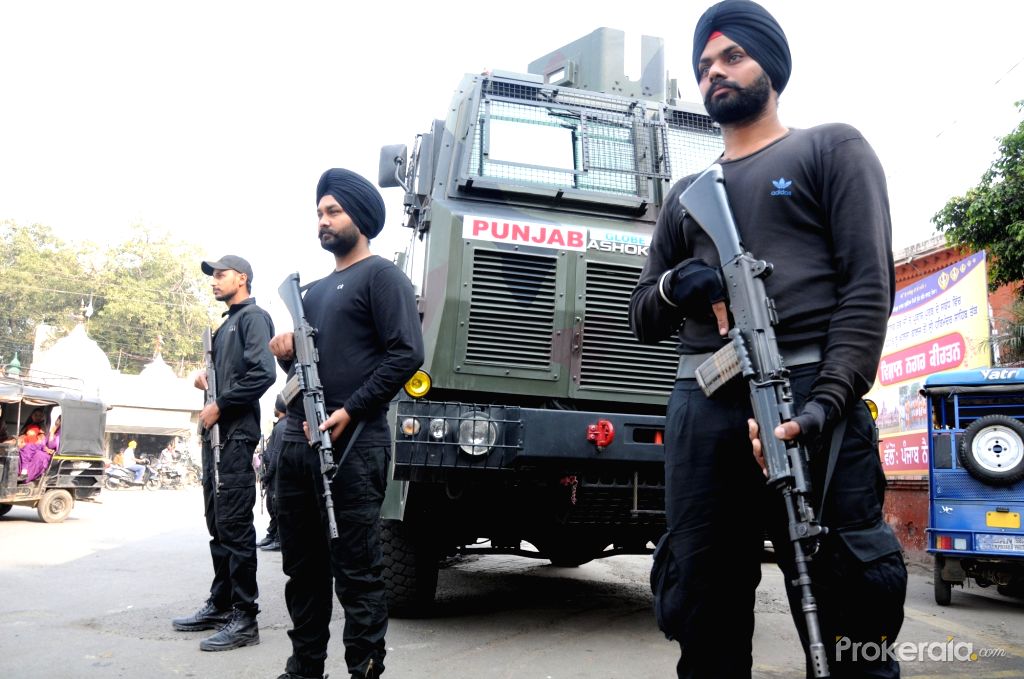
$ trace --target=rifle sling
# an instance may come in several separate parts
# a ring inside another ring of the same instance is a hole
[[[842,443],[845,433],[848,417],[842,417],[834,428],[832,432],[826,471],[821,492],[821,501],[818,512],[817,517],[819,523],[824,525],[823,515],[824,515],[825,502],[837,461],[839,449]]]

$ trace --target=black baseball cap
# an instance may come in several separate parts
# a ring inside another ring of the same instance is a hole
[[[201,267],[204,274],[212,276],[215,270],[234,270],[240,273],[246,274],[249,283],[253,282],[253,274],[252,269],[248,261],[241,257],[234,255],[226,255],[215,261],[203,261]]]

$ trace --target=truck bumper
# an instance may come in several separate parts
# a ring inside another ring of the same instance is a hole
[[[565,463],[574,467],[602,466],[606,463],[637,465],[662,465],[664,458],[663,444],[664,417],[659,416],[560,410],[422,400],[398,401],[395,438],[395,478],[407,477],[402,470],[431,468],[477,470],[509,470],[525,466],[549,466],[556,463]]]

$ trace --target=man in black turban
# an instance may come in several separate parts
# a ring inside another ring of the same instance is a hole
[[[781,94],[789,80],[792,64],[788,41],[780,25],[763,7],[749,0],[725,0],[708,9],[699,20],[694,32],[692,55],[693,68],[698,82],[701,78],[699,62],[703,51],[712,37],[722,34],[739,44],[764,70],[770,79],[771,85],[777,94]]]
[[[385,219],[385,206],[379,191],[365,178],[347,169],[336,168],[325,171],[318,182],[316,193],[318,206],[326,195],[331,195],[349,216],[356,227],[369,241],[377,236],[383,228]],[[325,249],[331,250],[326,244]]]
[[[409,278],[389,260],[371,254],[368,243],[383,228],[384,206],[379,193],[367,180],[345,169],[325,171],[316,188],[320,244],[334,254],[334,271],[310,285],[302,300],[304,315],[317,332],[318,367],[327,419],[320,429],[330,432],[339,466],[329,485],[339,535],[329,538],[320,460],[303,431],[305,415],[301,396],[288,404],[276,470],[276,501],[283,570],[289,578],[284,595],[293,626],[288,634],[293,648],[280,679],[323,679],[327,655],[333,590],[344,610],[343,638],[347,675],[357,679],[376,679],[384,671],[385,637],[388,625],[386,586],[383,577],[380,516],[387,480],[392,435],[385,418],[392,398],[423,362],[423,343],[415,294]],[[294,335],[286,332],[271,339],[270,348],[287,372],[294,361]]]
[[[757,423],[751,420],[749,389],[737,379],[707,398],[694,379],[694,369],[721,346],[730,326],[716,247],[699,225],[680,207],[679,198],[695,177],[685,178],[672,187],[662,204],[646,264],[630,301],[630,323],[639,340],[653,344],[676,334],[681,358],[668,406],[664,438],[666,534],[656,550],[652,581],[659,627],[681,644],[678,677],[751,677],[755,598],[765,529],[771,537],[785,579],[796,626],[809,657],[828,663],[834,677],[899,677],[899,663],[882,653],[871,659],[851,651],[857,644],[894,642],[902,624],[907,577],[899,542],[883,518],[884,474],[876,445],[877,430],[861,398],[874,382],[893,300],[894,280],[889,209],[884,170],[859,131],[843,123],[791,130],[778,119],[777,97],[788,82],[792,62],[784,33],[772,16],[750,0],[726,0],[708,9],[694,32],[694,69],[708,113],[722,127],[724,151],[719,161],[731,208],[745,249],[775,266],[763,283],[779,317],[773,328],[791,383],[795,416],[766,435],[799,440],[809,449],[810,506],[827,532],[809,566],[824,644],[811,654],[800,592],[792,587],[796,570],[787,521],[777,488],[768,488],[750,446],[757,448]]]

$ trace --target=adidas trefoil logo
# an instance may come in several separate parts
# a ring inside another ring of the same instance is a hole
[[[793,192],[788,189],[792,184],[792,180],[788,180],[781,176],[780,178],[772,180],[772,183],[775,188],[770,195],[773,196],[791,196]]]

